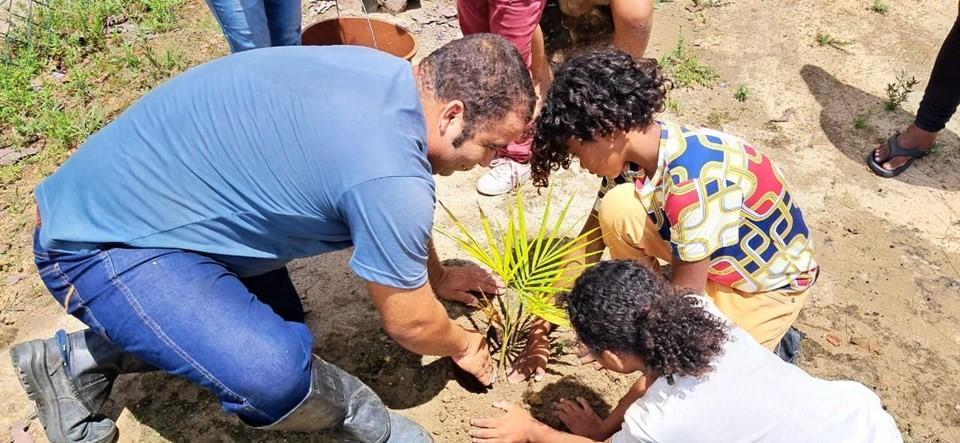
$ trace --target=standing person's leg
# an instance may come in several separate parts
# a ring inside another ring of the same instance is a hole
[[[301,44],[302,14],[300,0],[263,0],[269,31],[272,46],[295,46]]]
[[[958,17],[940,49],[936,60],[923,98],[920,103],[915,122],[915,126],[924,131],[931,133],[936,133],[942,130],[955,113],[960,102],[960,15]]]
[[[542,31],[538,32],[540,19],[546,4],[546,0],[491,0],[489,4],[489,30],[508,39],[520,52],[535,82],[535,88],[543,93],[548,88],[552,78],[545,52]],[[477,191],[485,195],[498,195],[508,192],[528,179],[530,174],[529,160],[531,153],[532,138],[528,135],[499,151],[497,157],[491,164],[491,169],[477,181]],[[534,62],[535,55],[539,60]]]
[[[940,49],[914,123],[903,132],[894,135],[886,142],[874,148],[868,156],[867,160],[871,170],[884,177],[893,177],[905,170],[913,160],[926,154],[935,142],[938,134],[954,114],[960,102],[960,15],[958,17]]]
[[[271,46],[271,35],[263,0],[205,0],[221,27],[228,42],[232,53]]]
[[[614,23],[614,32],[613,45],[619,49],[636,58],[642,58],[648,44],[653,24],[653,0],[609,0]]]
[[[490,32],[489,21],[489,0],[456,0],[458,21],[463,35],[467,35]]]

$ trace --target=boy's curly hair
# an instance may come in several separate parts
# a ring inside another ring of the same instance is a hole
[[[575,57],[564,63],[557,69],[553,83],[547,95],[537,121],[531,161],[533,183],[539,187],[547,186],[550,173],[561,168],[569,168],[571,156],[566,145],[572,139],[587,141],[612,134],[616,131],[626,131],[643,128],[653,123],[654,116],[664,110],[666,92],[672,83],[661,74],[654,59],[636,59],[617,49],[599,49]]]
[[[703,309],[694,297],[682,295],[662,276],[636,261],[628,260],[613,260],[599,263],[582,274],[567,297],[567,308],[571,322],[581,341],[596,355],[606,350],[631,354],[639,357],[648,369],[671,380],[673,376],[702,376],[711,370],[711,363],[723,350],[723,344],[728,338],[726,325],[722,320]]]

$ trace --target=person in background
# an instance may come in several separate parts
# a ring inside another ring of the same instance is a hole
[[[520,51],[532,76],[538,96],[545,94],[552,81],[552,72],[546,54],[543,32],[539,24],[547,0],[457,0],[458,19],[463,35],[487,32],[504,36]],[[530,176],[530,157],[532,138],[529,133],[498,152],[489,171],[478,180],[476,187],[479,193],[485,195],[498,195],[506,193],[528,180]],[[635,57],[642,57],[648,43],[653,21],[653,0],[612,0],[611,5],[615,27],[613,44]]]
[[[277,46],[292,46],[299,45],[301,41],[301,0],[205,0],[224,33],[232,53],[261,48]]]
[[[868,167],[877,175],[886,178],[892,178],[904,172],[916,159],[926,156],[936,141],[938,134],[955,113],[960,102],[960,3],[958,3],[958,17],[940,49],[930,76],[929,82],[919,106],[915,121],[902,132],[896,133],[884,143],[875,147],[865,156]]]

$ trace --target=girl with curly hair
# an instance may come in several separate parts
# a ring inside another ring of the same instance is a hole
[[[611,257],[642,260],[652,266],[671,264],[673,284],[709,296],[719,309],[763,345],[791,363],[797,356],[802,335],[792,327],[819,272],[810,232],[781,171],[753,145],[734,135],[659,119],[670,84],[653,60],[638,60],[611,48],[586,53],[570,60],[557,69],[554,82],[539,113],[532,160],[533,182],[545,187],[553,170],[569,167],[574,156],[583,168],[603,179],[597,201],[582,233],[593,232],[585,249],[609,248]],[[526,372],[542,371],[545,359],[529,350],[515,367]],[[528,342],[528,350],[543,349],[544,334],[534,334]]]
[[[632,442],[897,442],[902,441],[894,420],[883,409],[878,397],[863,385],[850,381],[830,381],[818,379],[772,354],[724,316],[709,298],[677,291],[657,272],[633,260],[606,261],[584,272],[568,296],[568,314],[582,344],[602,367],[620,373],[642,373],[639,379],[607,419],[601,419],[584,399],[559,401],[554,412],[573,434],[563,433],[533,419],[524,409],[508,404],[497,404],[508,413],[498,418],[473,420],[470,435],[473,442],[584,442],[595,441]]]

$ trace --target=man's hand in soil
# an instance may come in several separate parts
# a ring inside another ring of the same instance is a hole
[[[488,344],[483,335],[474,331],[466,331],[467,342],[465,348],[459,353],[451,357],[458,366],[465,371],[471,374],[481,383],[486,386],[492,385],[495,381],[495,366],[489,352]]]
[[[479,300],[471,292],[478,294],[484,294],[491,297],[502,295],[504,291],[504,284],[490,272],[475,266],[467,265],[465,266],[444,266],[441,276],[434,285],[434,290],[437,296],[443,300],[460,302],[472,307],[480,307]]]
[[[558,431],[534,419],[529,412],[522,408],[507,402],[496,402],[494,406],[505,411],[502,416],[495,418],[475,419],[471,421],[471,428],[469,432],[472,442],[481,443],[522,443],[533,442],[568,443],[592,442],[593,440],[583,437]]]
[[[549,337],[550,327],[549,323],[538,319],[534,324],[528,336],[526,345],[521,355],[516,358],[510,371],[507,376],[509,383],[518,383],[530,377],[535,381],[541,381],[545,373],[545,369],[549,360],[550,350],[550,346]]]

